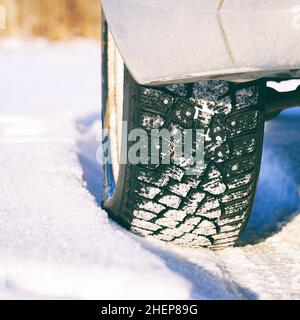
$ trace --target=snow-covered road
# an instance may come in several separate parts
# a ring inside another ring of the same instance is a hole
[[[207,250],[174,249],[133,236],[108,219],[107,214],[99,207],[100,197],[101,175],[95,156],[97,147],[96,138],[100,128],[100,70],[99,49],[97,43],[82,40],[66,44],[49,44],[39,41],[21,43],[15,40],[1,40],[0,45],[0,299],[19,298],[70,298],[95,299],[102,298],[129,299],[133,298],[206,299],[271,299],[300,298],[300,215],[296,215],[300,207],[299,191],[300,181],[300,113],[295,109],[284,114],[277,120],[267,124],[263,165],[259,190],[253,214],[239,247],[215,253]]]

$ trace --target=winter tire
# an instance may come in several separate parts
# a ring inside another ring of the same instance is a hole
[[[205,165],[202,172],[196,175],[187,175],[182,165],[147,165],[127,163],[118,167],[109,163],[104,165],[103,206],[114,220],[138,235],[158,239],[175,245],[194,248],[204,247],[219,249],[235,245],[241,232],[246,224],[252,209],[260,167],[264,126],[264,102],[265,80],[237,84],[225,81],[213,80],[184,84],[175,84],[162,87],[147,87],[137,84],[125,67],[122,71],[120,65],[112,56],[113,41],[105,25],[104,36],[103,59],[103,124],[110,132],[104,139],[104,143],[109,144],[109,148],[105,153],[105,157],[112,158],[126,146],[125,141],[121,142],[121,135],[117,118],[122,114],[123,121],[128,121],[128,131],[135,128],[152,129],[168,129],[172,126],[183,128],[203,129],[205,133]],[[116,93],[120,88],[120,77],[114,74],[119,67],[122,77],[122,92]],[[122,100],[123,106],[117,105]],[[198,116],[194,117],[197,109]]]

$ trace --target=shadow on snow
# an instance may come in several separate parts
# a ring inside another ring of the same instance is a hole
[[[268,123],[266,127],[262,166],[258,190],[253,210],[248,224],[241,237],[240,246],[259,243],[279,231],[289,222],[293,219],[300,208],[299,194],[300,176],[300,111],[295,109],[284,112],[279,118]],[[232,280],[220,279],[196,264],[188,261],[167,249],[157,248],[143,242],[143,247],[152,253],[160,257],[170,269],[192,282],[191,298],[225,299],[236,298],[255,299],[256,295],[251,291],[240,286]],[[77,127],[81,137],[78,141],[78,155],[83,171],[83,178],[89,191],[94,197],[99,206],[101,202],[102,170],[96,159],[96,152],[98,145],[95,132],[92,128],[99,123],[100,114],[96,113],[78,121]],[[202,297],[202,292],[206,293]]]
[[[300,208],[299,190],[300,182],[300,111],[298,108],[285,111],[280,117],[266,124],[265,138],[261,171],[255,203],[249,222],[241,237],[240,245],[244,245],[258,243],[264,240],[280,230],[295,217]]]

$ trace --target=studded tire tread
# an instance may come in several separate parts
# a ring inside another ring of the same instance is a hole
[[[196,128],[203,129],[205,133],[205,167],[202,172],[195,176],[186,175],[184,166],[176,165],[123,165],[117,186],[117,196],[103,203],[113,218],[138,235],[158,239],[175,245],[194,248],[205,247],[219,249],[236,244],[240,234],[247,222],[253,205],[260,166],[264,126],[264,81],[256,81],[240,84],[213,80],[187,84],[178,84],[157,88],[140,86],[131,77],[127,70],[125,76],[124,120],[128,120],[128,130],[135,128],[142,128],[146,130],[168,128],[176,126],[180,128]],[[195,111],[198,110],[198,116],[195,120]]]

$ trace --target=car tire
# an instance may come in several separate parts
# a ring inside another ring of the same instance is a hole
[[[202,172],[196,175],[187,175],[184,166],[172,164],[168,165],[126,164],[119,164],[118,175],[114,176],[114,167],[111,163],[112,149],[108,117],[117,117],[118,110],[111,107],[109,100],[109,82],[110,72],[107,46],[104,37],[103,74],[103,124],[108,130],[103,140],[104,157],[103,184],[103,207],[113,219],[132,232],[143,237],[154,238],[178,246],[194,248],[204,247],[216,250],[235,245],[248,220],[253,205],[259,174],[261,160],[264,128],[264,95],[266,84],[264,80],[260,80],[239,84],[218,80],[212,80],[182,84],[174,84],[161,87],[150,87],[138,85],[125,66],[123,80],[123,119],[128,125],[127,131],[138,128],[146,130],[157,129],[168,129],[172,126],[188,129],[204,129],[205,142],[204,146],[205,160]],[[123,142],[118,141],[126,154],[129,146],[123,133]],[[106,25],[106,40],[109,32]],[[195,119],[195,112],[199,113]]]

